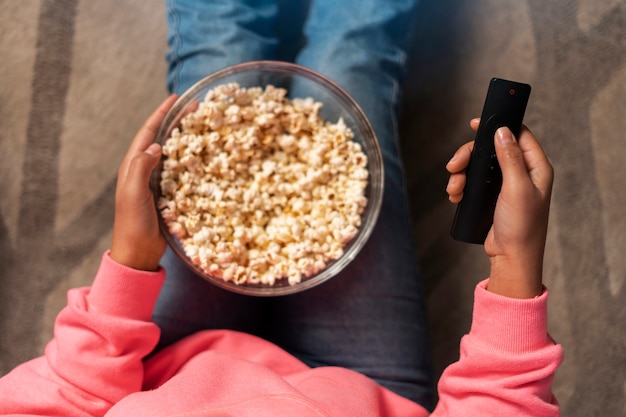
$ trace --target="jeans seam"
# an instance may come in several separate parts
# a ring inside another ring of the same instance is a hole
[[[170,2],[168,2],[167,12],[170,18],[172,30],[172,37],[171,54],[170,65],[171,81],[170,92],[176,91],[178,86],[181,69],[183,62],[180,58],[179,53],[182,40],[180,33],[180,18],[176,9],[177,8],[171,6]]]

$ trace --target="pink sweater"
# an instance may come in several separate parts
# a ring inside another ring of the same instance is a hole
[[[383,388],[361,374],[337,367],[310,368],[275,345],[250,335],[224,330],[199,332],[143,361],[158,341],[159,329],[151,321],[151,313],[164,279],[164,271],[150,273],[133,270],[115,263],[105,254],[92,287],[75,289],[68,292],[68,304],[56,319],[55,338],[46,346],[45,355],[20,365],[0,380],[0,415],[81,416],[274,416],[427,416],[428,412],[418,405]],[[447,368],[439,383],[440,401],[432,416],[559,416],[559,407],[550,389],[554,373],[562,358],[562,349],[552,341],[546,330],[547,291],[538,298],[527,300],[508,299],[488,292],[484,281],[476,287],[472,331],[462,339],[460,360]]]

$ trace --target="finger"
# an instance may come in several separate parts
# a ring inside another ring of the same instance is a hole
[[[474,142],[472,141],[466,143],[459,148],[447,164],[446,169],[451,173],[457,173],[463,171],[467,166],[469,162],[474,144]]]
[[[458,203],[462,198],[465,185],[466,181],[466,177],[464,173],[457,174],[452,174],[447,185],[446,190],[449,200],[454,203]]]
[[[520,131],[519,145],[524,157],[525,163],[532,181],[536,187],[542,190],[548,190],[552,182],[554,173],[553,168],[544,151],[540,144],[530,130],[524,125]]]
[[[463,193],[455,195],[449,195],[449,201],[452,203],[457,204],[461,202],[463,197]]]
[[[153,141],[158,128],[168,111],[177,99],[177,95],[172,95],[165,99],[161,104],[148,118],[144,123],[141,129],[138,131],[120,165],[117,176],[123,180],[126,177],[130,160],[139,153],[144,151]]]
[[[449,195],[448,198],[451,203],[456,204],[460,203],[461,202],[463,197],[463,193],[456,195]]]
[[[133,153],[140,152],[146,149],[150,143],[152,143],[159,127],[166,115],[168,111],[172,106],[178,97],[175,95],[171,95],[160,104],[160,105],[148,118],[138,132],[130,146],[129,153]]]
[[[473,140],[465,144],[459,148],[448,163],[447,167],[450,172],[457,172],[464,169],[469,161],[469,157],[473,148]],[[470,120],[470,127],[475,131],[477,130],[480,122],[480,118],[475,118]],[[459,167],[458,165],[462,165]]]

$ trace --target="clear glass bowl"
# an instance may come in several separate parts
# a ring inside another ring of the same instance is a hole
[[[193,111],[198,102],[202,101],[208,91],[222,84],[235,82],[244,87],[263,87],[270,85],[287,89],[289,98],[303,98],[310,97],[324,104],[320,112],[324,119],[334,123],[341,117],[354,134],[354,140],[360,143],[368,158],[367,168],[369,173],[368,185],[365,192],[368,202],[361,216],[361,225],[356,236],[344,247],[343,257],[328,262],[325,268],[315,275],[305,278],[298,284],[290,285],[287,279],[277,279],[273,286],[258,284],[237,284],[209,274],[187,257],[179,241],[170,231],[157,209],[161,230],[166,240],[175,253],[200,276],[216,285],[234,292],[259,296],[272,296],[296,293],[320,284],[335,276],[355,258],[370,236],[377,220],[382,200],[384,179],[382,155],[376,136],[369,121],[358,105],[342,88],[326,77],[307,68],[294,64],[276,61],[255,61],[232,66],[214,73],[201,80],[180,96],[165,117],[157,133],[155,141],[162,144],[170,137],[172,129],[180,125],[181,118],[188,112]],[[154,171],[151,178],[151,188],[157,203],[161,193],[160,180],[161,164]]]

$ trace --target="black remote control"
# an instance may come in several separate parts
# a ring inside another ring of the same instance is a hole
[[[451,232],[453,238],[457,240],[470,243],[483,244],[493,223],[493,218],[497,200],[502,184],[502,175],[495,151],[494,136],[497,129],[504,126],[508,127],[517,139],[519,135],[531,88],[530,85],[497,78],[493,78],[490,82],[479,125],[476,135],[473,150],[466,172],[466,181],[461,202],[458,204]]]

